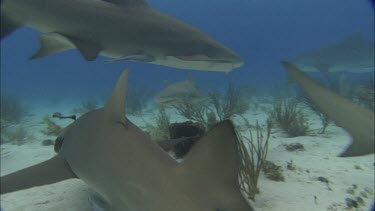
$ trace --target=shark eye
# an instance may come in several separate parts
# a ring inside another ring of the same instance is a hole
[[[59,152],[63,144],[64,137],[58,136],[60,137],[56,137],[58,138],[55,140],[54,150],[57,154]]]

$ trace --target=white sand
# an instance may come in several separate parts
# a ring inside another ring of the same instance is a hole
[[[269,148],[268,160],[282,166],[284,170],[285,182],[279,182],[272,181],[261,175],[259,181],[260,194],[256,195],[256,201],[252,204],[256,210],[270,211],[277,210],[285,211],[316,210],[328,210],[329,206],[337,208],[329,210],[345,210],[345,197],[353,198],[360,196],[360,192],[367,188],[367,198],[362,197],[366,203],[357,210],[368,210],[374,197],[374,154],[370,155],[351,158],[342,158],[336,157],[350,141],[348,134],[340,128],[330,125],[324,135],[316,134],[312,136],[288,138],[277,129],[273,130]],[[1,196],[1,205],[5,211],[86,211],[91,210],[86,200],[92,191],[88,186],[78,179],[72,179],[48,186],[38,187],[7,194]],[[34,106],[33,115],[24,125],[33,136],[25,144],[20,146],[9,144],[1,145],[3,155],[1,161],[1,175],[5,175],[28,166],[35,164],[54,156],[53,146],[42,146],[41,141],[48,138],[53,139],[53,137],[45,137],[40,131],[44,126],[39,123],[44,115],[50,115],[56,111],[67,113],[74,107],[74,103],[60,104],[48,107]],[[143,118],[129,117],[137,126],[145,125],[145,120],[149,123],[153,121],[156,114],[148,113]],[[288,152],[283,145],[298,142],[304,145],[305,151],[295,152]],[[266,118],[262,112],[249,112],[245,115],[253,124],[257,118],[261,124]],[[296,166],[296,171],[286,170],[286,162],[291,160]],[[313,118],[311,127],[317,131],[319,127],[319,120]],[[320,175],[330,180],[329,187],[324,183],[317,180]],[[354,195],[347,193],[347,189],[351,187],[353,183],[357,186]],[[181,117],[174,115],[171,122],[182,121]],[[70,120],[56,121],[63,126],[69,124]],[[315,204],[314,196],[318,197]]]

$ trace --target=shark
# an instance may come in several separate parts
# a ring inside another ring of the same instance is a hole
[[[169,104],[173,105],[173,104],[177,105],[185,100],[193,101],[197,103],[206,101],[208,100],[207,98],[198,87],[195,83],[192,78],[188,77],[186,80],[180,81],[175,82],[170,84],[160,91],[155,97],[156,102],[160,104],[166,105]]]
[[[88,184],[96,193],[89,197],[89,203],[94,211],[151,211],[252,211],[253,209],[240,193],[238,176],[240,160],[238,150],[239,140],[231,120],[220,122],[204,135],[194,146],[182,162],[178,162],[172,158],[140,129],[125,117],[125,99],[128,74],[127,70],[121,74],[112,94],[104,107],[89,112],[80,117],[65,128],[56,140],[55,150],[59,154],[46,161],[1,177],[1,194],[43,185],[47,185],[68,179],[79,178]]]
[[[352,143],[338,156],[345,157],[349,157],[365,155],[374,153],[375,147],[375,131],[374,124],[375,120],[374,115],[374,111],[360,107],[349,100],[337,94],[314,80],[292,63],[284,61],[282,63],[289,73],[290,77],[290,82],[294,82],[298,83],[308,99],[312,101],[316,106],[339,126],[345,129],[352,137]]]
[[[319,49],[304,53],[294,58],[288,60],[298,67],[302,70],[308,72],[315,72],[319,71],[325,74],[329,73],[342,72],[349,72],[358,73],[373,72],[375,67],[374,62],[374,43],[369,42],[364,39],[362,33],[358,32],[355,32],[343,40],[335,44]]]
[[[21,26],[26,26],[40,31],[40,48],[30,59],[39,58],[70,49],[77,49],[86,60],[90,61],[95,60],[98,55],[109,57],[108,62],[127,60],[142,62],[184,69],[214,71],[222,71],[227,72],[244,64],[240,56],[205,33],[184,22],[157,11],[143,0],[33,0],[1,0],[1,38],[5,37]]]

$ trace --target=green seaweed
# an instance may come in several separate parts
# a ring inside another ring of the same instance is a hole
[[[47,136],[58,136],[61,132],[63,128],[55,123],[49,116],[44,116],[42,121],[41,124],[45,124],[46,126],[46,128],[42,130],[41,129],[41,133]]]
[[[0,120],[1,128],[5,128],[10,126],[13,125],[21,123],[28,114],[29,116],[29,111],[28,107],[24,104],[23,104],[21,100],[13,96],[3,95],[1,97],[1,104],[0,108],[1,108]]]
[[[229,80],[227,88],[224,95],[222,95],[218,92],[217,91],[211,92],[209,94],[212,106],[213,106],[217,116],[218,116],[220,121],[227,119],[229,119],[235,115],[242,115],[248,110],[250,106],[248,98],[244,98],[244,92],[245,88],[238,87],[234,87],[232,83]]]
[[[172,107],[176,110],[179,115],[184,117],[189,120],[201,123],[207,128],[209,128],[218,122],[227,119],[229,119],[236,115],[242,115],[248,110],[250,105],[248,98],[245,98],[244,92],[244,88],[240,87],[234,87],[229,81],[225,94],[223,94],[217,91],[213,91],[208,94],[207,98],[201,99],[196,99],[188,94],[182,97],[177,101],[173,101]]]
[[[282,173],[283,171],[282,167],[277,165],[270,161],[265,161],[262,169],[266,177],[271,180],[276,181],[285,181],[285,179]]]
[[[126,110],[127,114],[130,114],[136,116],[141,116],[144,111],[147,105],[148,100],[151,95],[149,90],[148,90],[143,86],[137,85],[137,86],[130,88],[131,89],[127,92],[126,101]]]
[[[303,113],[301,109],[298,108],[298,100],[291,98],[293,99],[281,99],[275,101],[273,106],[273,110],[271,111],[270,116],[277,125],[287,134],[291,137],[304,136],[309,134],[309,125],[307,116]]]
[[[96,100],[90,99],[88,99],[81,102],[80,106],[76,107],[72,109],[72,113],[84,114],[90,111],[94,110],[98,108],[99,104]]]
[[[153,125],[146,122],[145,127],[146,134],[147,132],[151,138],[152,139],[156,141],[169,139],[169,132],[170,118],[167,114],[165,109],[166,109],[163,105],[159,105],[157,117],[156,115],[156,126]]]
[[[25,127],[21,126],[17,126],[17,127],[2,129],[1,130],[1,143],[10,143],[18,145],[22,145],[23,144],[29,139],[29,135]]]
[[[259,193],[258,183],[258,179],[261,171],[262,170],[266,160],[268,152],[268,146],[271,132],[272,122],[268,119],[266,129],[266,134],[267,135],[263,136],[263,128],[257,123],[255,127],[256,132],[255,139],[251,130],[251,126],[247,119],[243,118],[249,133],[248,138],[244,137],[239,139],[239,145],[238,149],[240,157],[240,171],[239,175],[240,179],[240,187],[242,191],[246,194],[248,199],[255,200],[255,195]]]

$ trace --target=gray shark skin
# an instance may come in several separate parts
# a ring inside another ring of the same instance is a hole
[[[236,53],[225,47],[203,32],[183,22],[159,12],[152,8],[143,0],[17,0],[3,0],[1,4],[1,38],[5,37],[20,26],[27,26],[43,32],[40,36],[40,48],[32,58],[38,58],[69,49],[78,49],[86,60],[94,60],[99,54],[114,59],[111,61],[124,60],[130,60],[168,66],[185,69],[216,71],[229,71],[243,65],[243,61]]]
[[[283,64],[289,72],[291,82],[297,82],[306,95],[321,111],[327,115],[339,126],[345,129],[352,137],[352,142],[345,151],[340,154],[341,157],[359,156],[374,153],[375,148],[374,113],[373,111],[360,107],[346,98],[342,97],[315,81],[309,77],[294,65],[287,62],[282,62]]]
[[[249,211],[253,210],[240,193],[238,178],[239,165],[238,140],[234,127],[230,121],[221,122],[208,132],[193,148],[182,163],[178,163],[173,159],[145,134],[125,117],[125,96],[128,72],[124,71],[105,107],[90,112],[82,116],[66,128],[59,137],[59,143],[56,150],[60,153],[50,160],[5,176],[1,177],[1,194],[41,185],[54,183],[65,179],[76,178],[82,179],[98,193],[89,198],[89,202],[94,210],[129,211],[236,211]]]
[[[374,43],[371,43],[364,40],[362,34],[357,32],[340,42],[327,47],[311,51],[303,54],[292,59],[288,60],[304,71],[321,71],[324,73],[341,72],[352,72],[357,73],[370,72],[374,71],[375,66],[374,63]]]

